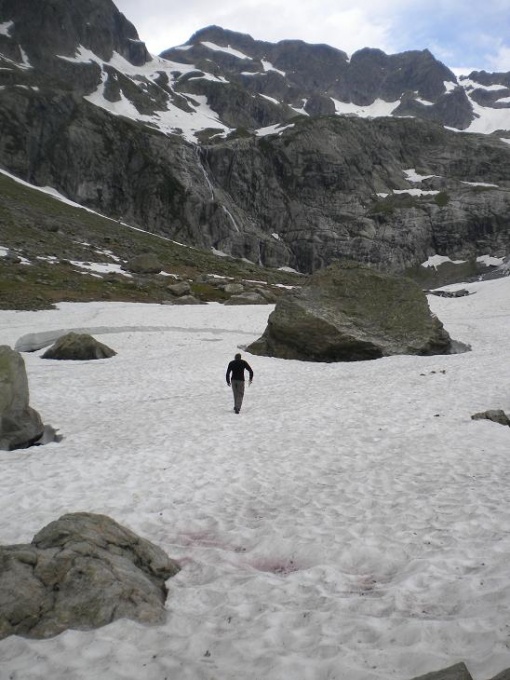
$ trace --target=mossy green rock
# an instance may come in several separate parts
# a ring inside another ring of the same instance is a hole
[[[247,348],[250,353],[289,359],[330,362],[365,360],[400,354],[428,355],[450,353],[451,339],[441,323],[430,311],[425,293],[411,280],[382,273],[356,263],[347,262],[335,264],[316,273],[305,286],[281,297],[269,318],[267,327],[262,337]]]

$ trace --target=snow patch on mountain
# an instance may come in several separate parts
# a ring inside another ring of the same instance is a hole
[[[474,113],[476,117],[471,124],[466,130],[466,132],[488,134],[501,130],[510,130],[510,109],[506,108],[498,108],[484,107],[478,104],[468,94],[473,108]]]
[[[263,59],[262,58],[261,63],[265,72],[272,71],[274,71],[278,73],[284,77],[286,76],[286,72],[280,70],[276,68],[269,62]]]
[[[422,175],[416,172],[417,171],[413,168],[404,170],[404,174],[407,180],[414,183],[419,183],[425,180],[430,179],[438,176],[436,175]]]
[[[10,21],[0,24],[0,35],[2,35],[7,37],[11,37],[10,33],[11,33],[13,26],[14,28],[14,23],[13,21]]]
[[[214,51],[218,51],[223,52],[240,59],[247,60],[251,61],[251,57],[229,46],[226,47],[217,45],[213,43],[209,42],[202,42],[201,44],[210,49]]]
[[[373,118],[391,116],[396,107],[399,105],[399,101],[389,102],[378,99],[368,106],[360,106],[352,103],[348,103],[333,99],[337,116],[338,115],[354,115],[366,118]]]

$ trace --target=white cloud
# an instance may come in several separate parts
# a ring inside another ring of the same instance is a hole
[[[495,54],[488,57],[489,69],[490,71],[494,71],[505,72],[510,71],[510,46],[501,45]]]
[[[257,39],[273,42],[288,39],[301,39],[311,43],[326,43],[350,53],[363,47],[374,46],[391,51],[391,8],[396,9],[403,4],[403,0],[391,0],[383,7],[375,0],[360,1],[354,9],[350,0],[315,2],[297,2],[290,0],[268,0],[261,2],[246,0],[239,2],[225,2],[219,7],[203,0],[192,0],[185,4],[169,8],[167,3],[160,0],[146,0],[143,6],[133,0],[118,0],[117,6],[136,27],[151,51],[157,53],[169,47],[184,43],[196,31],[210,24],[216,24],[228,29],[248,33]]]

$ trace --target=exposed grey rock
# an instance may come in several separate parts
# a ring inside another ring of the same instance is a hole
[[[185,295],[176,298],[171,303],[178,305],[190,305],[207,304],[191,295]]]
[[[223,289],[227,294],[232,295],[238,295],[244,292],[244,290],[245,290],[243,285],[239,283],[227,283],[223,288]]]
[[[13,44],[21,46],[32,65],[40,65],[47,69],[57,69],[59,61],[57,55],[74,57],[80,45],[109,61],[116,51],[132,64],[141,65],[151,60],[150,56],[133,25],[120,13],[111,0],[81,0],[70,8],[67,3],[54,2],[49,6],[47,2],[35,3],[30,0],[2,0],[0,7],[2,20],[14,22],[9,35]],[[38,41],[33,40],[34,35],[38,35]]]
[[[163,268],[156,255],[149,253],[141,254],[133,258],[121,267],[126,271],[141,274],[159,274]]]
[[[247,291],[237,295],[232,295],[229,299],[225,301],[224,305],[243,305],[264,304],[268,304],[267,299],[259,293],[254,291]]]
[[[504,411],[500,409],[495,409],[493,410],[489,410],[472,415],[471,417],[473,420],[477,420],[486,419],[506,426],[510,426],[510,418],[506,415]]]
[[[473,680],[473,679],[466,666],[462,661],[449,667],[425,674],[414,678],[413,680]]]
[[[227,284],[231,282],[231,278],[222,277],[217,275],[207,274],[207,273],[199,276],[196,280],[197,283],[207,283],[216,287],[220,288]]]
[[[225,100],[219,102],[211,96],[211,90],[235,93],[238,103],[242,106],[245,118],[239,123],[239,110],[236,117],[237,125],[271,125],[256,118],[256,108],[265,109],[268,103],[260,95],[262,94],[300,109],[305,101],[305,110],[311,116],[335,114],[334,99],[363,106],[369,105],[377,99],[388,101],[399,101],[405,92],[416,104],[425,99],[429,104],[418,106],[416,114],[450,125],[459,124],[465,128],[472,119],[473,113],[469,101],[464,101],[462,111],[454,116],[449,115],[453,107],[444,104],[456,96],[444,84],[458,82],[453,73],[427,50],[388,55],[377,49],[366,48],[354,53],[349,60],[345,52],[326,45],[311,45],[299,40],[284,40],[276,44],[255,40],[251,36],[230,31],[217,26],[209,26],[195,33],[188,42],[186,52],[175,47],[165,51],[161,55],[172,60],[200,66],[205,72],[214,73],[235,84],[234,88],[193,78],[193,93],[208,96],[211,107],[225,119]],[[237,58],[227,52],[210,48],[207,43],[236,49],[246,56],[246,60]],[[190,84],[184,77],[180,87],[189,92]],[[266,71],[262,61],[271,63],[275,70]],[[280,105],[279,123],[285,118],[286,113]],[[404,109],[397,115],[408,115]],[[252,96],[245,102],[246,92]],[[252,116],[246,117],[246,108]]]
[[[0,450],[10,450],[29,447],[42,437],[44,430],[44,426],[38,412],[29,405],[29,387],[25,364],[23,359],[19,353],[13,350],[9,346],[3,345],[0,349]]]
[[[305,105],[304,110],[312,117],[329,116],[335,114],[335,105],[331,97],[327,97],[322,95],[314,95],[308,99]]]
[[[301,289],[292,291],[282,296],[270,316],[264,335],[246,349],[251,353],[290,359],[317,361],[356,361],[400,354],[430,355],[448,353],[451,346],[451,339],[439,320],[430,312],[425,295],[418,285],[405,278],[386,275],[354,263],[339,263],[317,273]]]
[[[373,264],[379,268],[397,273],[425,261],[433,253],[449,254],[453,259],[471,259],[484,250],[495,252],[510,248],[503,214],[510,210],[510,190],[504,177],[509,160],[508,148],[503,148],[504,143],[479,139],[476,152],[469,136],[462,136],[423,122],[407,119],[399,121],[387,119],[367,120],[328,117],[301,121],[281,135],[261,140],[235,140],[204,147],[204,165],[224,197],[233,198],[229,207],[238,225],[248,226],[241,239],[235,232],[217,241],[216,247],[233,255],[263,262],[269,266],[288,265],[304,272],[313,272],[340,257]],[[405,168],[425,167],[427,174],[440,176],[419,183],[419,188],[432,193],[415,196],[395,192],[417,187],[405,179]],[[473,186],[462,182],[469,174],[481,182],[490,165],[495,186]],[[249,231],[255,215],[257,225],[264,225],[265,238],[253,238]],[[462,157],[463,169],[456,161]],[[252,178],[257,177],[255,190]],[[278,233],[278,240],[270,237]]]
[[[500,109],[509,107],[508,98],[510,94],[510,77],[509,73],[489,73],[485,71],[475,71],[467,76],[461,76],[460,81],[469,79],[472,88],[471,95],[475,102],[482,106],[493,106]]]
[[[113,357],[117,354],[115,351],[86,333],[80,333],[70,332],[58,338],[54,344],[42,355],[42,358],[48,359],[65,360],[93,360]]]
[[[189,283],[185,281],[182,281],[177,283],[169,285],[167,288],[168,293],[169,292],[176,297],[180,297],[184,295],[188,295],[191,289]]]
[[[87,513],[75,513],[65,515],[45,527],[27,545],[0,546],[0,639],[13,635],[35,638],[48,638],[70,628],[83,630],[100,627],[120,618],[130,618],[141,623],[152,624],[161,623],[165,620],[166,580],[179,571],[179,566],[157,546],[123,527],[107,516]]]
[[[271,304],[276,302],[278,296],[272,291],[266,288],[258,287],[256,289],[255,287],[255,292],[259,294],[262,298],[263,297],[266,302],[266,303]]]
[[[442,297],[453,298],[463,297],[470,294],[468,290],[464,289],[454,291],[436,290],[429,291],[430,294]]]

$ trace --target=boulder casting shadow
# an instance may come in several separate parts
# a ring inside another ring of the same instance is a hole
[[[106,345],[98,341],[89,334],[83,333],[70,332],[58,338],[54,344],[41,356],[45,359],[68,360],[94,360],[112,357],[116,355],[115,351]]]
[[[262,337],[247,347],[247,351],[253,354],[296,360],[329,362],[366,360],[401,354],[428,355],[454,353],[454,344],[439,319],[431,313],[425,293],[412,280],[385,274],[356,263],[345,262],[335,264],[314,274],[303,287],[284,294],[269,317],[267,327]]]

